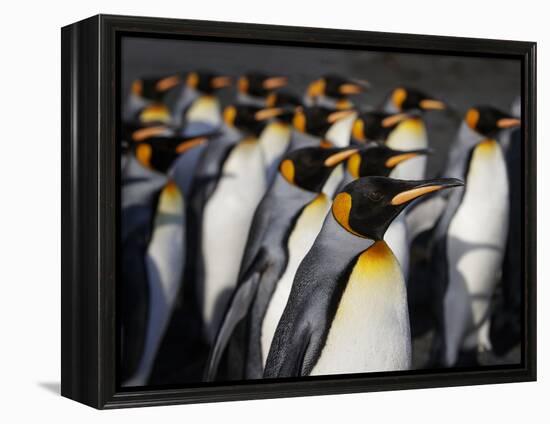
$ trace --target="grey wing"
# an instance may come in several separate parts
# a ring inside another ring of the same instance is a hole
[[[261,250],[253,263],[255,269],[237,288],[234,293],[221,326],[218,332],[214,346],[211,351],[209,361],[208,359],[205,376],[206,381],[213,381],[216,377],[221,359],[232,336],[237,326],[249,312],[252,303],[255,297],[260,279],[264,270],[267,265],[267,256],[264,250]]]
[[[238,324],[246,315],[255,295],[260,274],[256,273],[242,284],[238,288],[232,300],[229,308],[218,333],[215,344],[211,352],[206,370],[205,381],[214,381],[218,370],[218,367],[229,341],[234,331]]]
[[[242,281],[251,268],[254,261],[260,251],[265,234],[269,226],[271,219],[271,203],[266,195],[262,200],[256,210],[251,224],[245,249],[241,263],[239,274],[239,281]]]
[[[323,340],[326,335],[328,328],[327,319],[331,294],[337,282],[335,278],[318,267],[312,260],[313,255],[308,254],[302,263],[296,275],[286,307],[276,330],[268,356],[264,373],[264,378],[291,377],[307,376],[317,360]]]

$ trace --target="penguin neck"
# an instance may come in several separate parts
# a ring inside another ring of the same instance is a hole
[[[336,147],[345,147],[349,145],[350,141],[352,128],[357,115],[356,113],[353,113],[349,116],[341,119],[334,123],[328,130],[325,135],[325,138],[329,141]]]
[[[176,184],[173,180],[169,180],[164,187],[161,192],[159,198],[158,207],[158,211],[159,217],[161,214],[169,216],[180,215],[183,213],[183,197],[180,190]]]
[[[356,256],[370,247],[375,241],[374,239],[359,237],[345,230],[335,219],[332,212],[330,210],[326,217],[318,237],[318,242],[322,245],[329,251],[334,248],[335,242],[338,243],[338,248],[339,254],[351,258]]]
[[[219,101],[214,95],[205,95],[203,94],[196,98],[191,104],[185,115],[187,122],[205,122],[217,127],[221,124],[222,120],[221,115],[221,109]]]
[[[177,91],[176,89],[177,95],[174,100],[170,100],[170,96],[167,103],[172,113],[173,120],[173,124],[178,126],[181,125],[184,114],[186,109],[198,98],[200,94],[194,89],[183,84]]]
[[[447,164],[445,170],[445,177],[461,178],[464,176],[466,163],[467,160],[471,151],[484,137],[469,127],[465,121],[463,121],[459,130],[458,135],[449,152]]]
[[[339,163],[332,171],[321,189],[321,193],[325,195],[329,198],[333,198],[334,195],[344,179],[344,174],[345,174],[343,165]]]
[[[292,130],[291,133],[289,147],[288,151],[293,151],[301,148],[308,147],[318,147],[320,142],[320,138],[314,136],[297,130]]]

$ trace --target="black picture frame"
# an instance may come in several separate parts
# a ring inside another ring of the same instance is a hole
[[[344,393],[527,381],[536,381],[536,43],[494,40],[264,25],[122,16],[98,15],[62,28],[62,126],[61,130],[62,158],[62,340],[61,395],[99,409],[142,406]],[[524,293],[522,363],[516,367],[496,367],[489,370],[464,370],[459,372],[448,370],[407,372],[285,380],[274,382],[252,381],[220,385],[215,384],[177,389],[123,391],[116,388],[116,344],[115,297],[117,254],[118,156],[116,139],[117,131],[119,54],[120,36],[130,34],[152,37],[193,39],[323,47],[518,59],[522,66],[523,207],[523,256]]]

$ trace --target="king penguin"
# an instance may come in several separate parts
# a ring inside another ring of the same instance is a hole
[[[399,264],[383,239],[384,234],[393,219],[415,198],[430,192],[460,185],[460,180],[444,179],[424,181],[406,181],[380,177],[364,177],[350,183],[335,198],[333,204],[313,245],[300,265],[295,276],[288,302],[276,330],[266,363],[264,377],[269,378],[405,370],[411,367],[411,348],[405,285]]]
[[[213,342],[231,293],[236,285],[241,258],[244,251],[248,233],[254,212],[266,189],[265,173],[262,154],[258,141],[258,137],[265,123],[257,118],[256,114],[260,109],[253,106],[227,106],[224,113],[226,124],[238,129],[242,134],[242,139],[228,150],[219,170],[219,177],[212,192],[204,205],[200,234],[200,253],[203,265],[202,280],[196,282],[201,290],[201,298],[200,302],[207,340]]]
[[[250,378],[261,378],[263,371],[263,365],[260,335],[262,330],[262,322],[273,290],[285,272],[292,274],[300,259],[300,252],[306,249],[319,230],[330,205],[334,187],[330,182],[330,177],[335,167],[351,154],[355,153],[356,149],[338,148],[306,147],[287,153],[280,165],[280,175],[264,197],[255,213],[241,267],[237,290],[234,295],[213,349],[207,373],[207,379],[211,380],[215,378],[218,371],[218,365],[228,343],[232,345],[225,370],[218,376],[231,379]],[[242,321],[241,328],[233,335],[234,329]],[[261,292],[255,297],[257,288]]]
[[[350,171],[354,176],[365,175],[387,175],[398,163],[425,152],[396,152],[384,146],[373,145],[368,147],[328,148],[313,147],[300,149],[286,155],[280,166],[280,178],[261,204],[256,214],[249,242],[257,256],[246,255],[241,268],[241,279],[226,316],[210,358],[207,379],[220,378],[224,379],[261,378],[272,337],[287,300],[296,269],[311,246],[321,227],[331,203],[333,187],[327,187],[329,175],[337,164],[347,159]],[[227,345],[225,369],[217,374],[218,366]]]
[[[447,107],[441,100],[435,99],[420,91],[410,88],[398,87],[391,92],[384,105],[384,110],[388,112],[405,112],[409,113],[409,118],[402,121],[386,140],[388,146],[397,150],[414,149],[424,149],[429,148],[427,131],[421,113],[430,110],[443,110]],[[408,227],[406,220],[406,211],[394,220],[386,235],[386,240],[399,260],[406,280],[408,280],[410,232],[416,230]],[[402,164],[393,171],[391,178],[410,180],[420,180],[425,178],[427,161],[427,157],[420,157]]]
[[[123,345],[122,373],[124,386],[138,386],[146,384],[166,323],[171,312],[173,300],[181,282],[183,250],[183,212],[181,192],[168,175],[171,167],[177,156],[207,141],[207,137],[184,139],[165,128],[145,128],[134,133],[132,150],[135,160],[131,165],[137,172],[123,176],[122,209],[122,290],[122,323]],[[167,248],[170,252],[169,256],[164,255]],[[168,211],[172,215],[166,219]],[[141,174],[137,171],[141,167]]]
[[[502,272],[500,296],[496,299],[491,318],[490,327],[490,339],[493,352],[499,356],[505,355],[520,343],[522,335],[522,306],[523,302],[522,287],[523,280],[522,275],[522,209],[521,205],[522,187],[522,152],[523,148],[521,128],[516,127],[503,137],[499,138],[502,142],[505,151],[509,181],[510,212],[508,237]],[[521,103],[519,97],[512,105],[512,116],[521,117]]]
[[[437,224],[431,262],[436,286],[434,299],[436,326],[431,359],[432,365],[445,367],[476,364],[478,351],[490,349],[489,326],[490,303],[496,285],[499,281],[507,236],[510,204],[509,197],[509,183],[504,155],[501,147],[495,138],[501,129],[520,125],[520,120],[508,116],[491,107],[478,106],[467,111],[462,135],[451,151],[447,175],[463,178],[466,184],[464,190],[458,190],[449,197],[445,210]]]

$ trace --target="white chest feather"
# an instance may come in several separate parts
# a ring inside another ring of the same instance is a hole
[[[406,290],[401,271],[395,257],[384,242],[377,242],[360,255],[352,271],[339,303],[324,346],[311,375],[337,374],[405,370],[411,367],[411,345]]]
[[[291,130],[289,125],[277,122],[270,123],[262,133],[259,140],[260,146],[264,160],[265,167],[268,168],[272,165],[274,161],[281,157],[288,147],[290,140]]]
[[[384,239],[397,259],[400,265],[406,281],[408,275],[409,259],[409,247],[408,230],[404,212],[400,213],[390,225],[387,230],[384,236]]]
[[[501,148],[494,140],[487,140],[479,144],[474,150],[466,179],[465,192],[461,203],[449,227],[447,242],[447,254],[449,266],[450,287],[448,293],[454,293],[457,285],[464,286],[471,299],[473,317],[476,324],[486,316],[489,301],[499,277],[507,236],[509,205],[507,172]]]
[[[395,130],[392,131],[386,142],[387,147],[397,150],[404,150],[423,149],[428,147],[428,139],[425,125],[421,119],[416,118],[414,119],[408,119],[400,123]],[[392,178],[408,180],[417,180],[424,179],[427,161],[426,156],[420,156],[409,160],[397,165],[392,174]]]
[[[216,97],[203,95],[196,99],[189,108],[186,114],[186,120],[189,122],[203,122],[212,124],[214,126],[219,126],[221,123],[220,103]]]
[[[351,134],[352,127],[357,115],[353,113],[349,116],[341,119],[334,123],[326,133],[325,138],[329,141],[336,147],[345,147],[349,145]]]
[[[296,223],[288,241],[288,261],[286,269],[277,284],[274,292],[270,300],[262,325],[261,343],[262,347],[262,357],[265,364],[274,334],[287,302],[295,275],[299,265],[307,253],[311,248],[321,228],[325,218],[331,206],[331,202],[326,195],[320,194],[317,198],[312,201],[302,212]]]
[[[183,199],[179,190],[174,183],[170,181],[161,192],[155,217],[152,237],[148,247],[145,259],[149,289],[149,313],[146,332],[144,351],[134,375],[124,384],[128,386],[140,386],[147,383],[159,346],[166,329],[180,285],[183,271],[184,245],[184,208]]]
[[[232,151],[224,164],[223,173],[215,191],[205,207],[202,232],[202,241],[205,272],[203,311],[205,321],[212,330],[211,336],[215,335],[217,324],[225,309],[220,303],[219,295],[229,298],[229,292],[235,285],[250,226],[255,210],[265,191],[265,174],[261,151],[258,144],[255,140],[246,140],[239,143]]]
[[[170,181],[161,193],[154,222],[154,227],[152,237],[147,250],[147,261],[153,261],[157,270],[159,287],[166,299],[165,303],[170,303],[175,297],[179,286],[183,263],[183,248],[184,206],[183,199],[179,190],[175,184]]]

